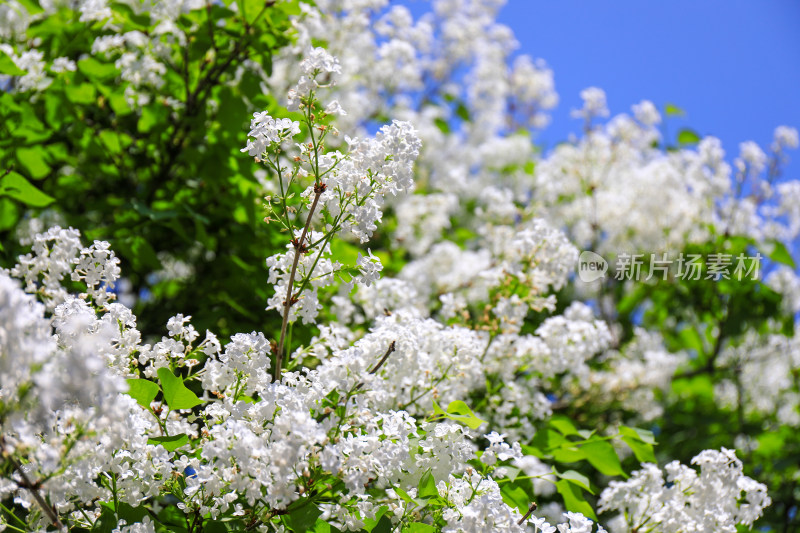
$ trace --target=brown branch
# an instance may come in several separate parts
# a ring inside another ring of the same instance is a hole
[[[37,503],[50,520],[52,524],[60,530],[64,528],[63,524],[59,520],[57,512],[53,507],[49,505],[39,491],[41,484],[40,482],[34,483],[30,480],[23,470],[21,464],[13,457],[9,455],[8,459],[20,475],[22,479],[23,483],[19,485],[20,487],[28,490],[33,496]]]
[[[525,515],[518,521],[518,525],[522,526],[525,522],[532,514],[537,508],[537,504],[533,501],[530,505],[529,509]]]
[[[380,360],[368,373],[370,375],[374,375],[378,371],[388,358],[391,353],[395,351],[396,345],[396,341],[392,341],[389,346],[387,350]],[[355,385],[354,392],[360,389],[366,384],[362,381]]]
[[[396,348],[396,341],[392,341],[385,353],[375,366],[367,374],[374,375],[379,370],[388,358],[390,354],[394,352]],[[348,392],[346,402],[347,402],[352,395],[363,387],[365,383],[362,381],[355,385],[352,390]],[[332,409],[327,411],[316,421],[320,423],[329,417],[333,411]]]
[[[295,250],[295,254],[287,288],[287,293],[284,302],[283,318],[282,322],[280,338],[276,352],[276,362],[274,372],[274,381],[279,381],[281,375],[281,371],[284,355],[284,346],[289,315],[290,308],[296,301],[293,295],[293,286],[300,257],[305,246],[306,237],[315,211],[320,197],[325,189],[324,185],[320,184],[314,186],[315,194],[306,222],[299,240],[292,240]]]

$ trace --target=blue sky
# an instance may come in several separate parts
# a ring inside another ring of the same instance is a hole
[[[668,1],[618,0],[611,2],[593,2],[586,0],[509,0],[500,14],[500,21],[512,28],[521,45],[520,52],[544,59],[554,71],[557,90],[561,99],[550,126],[537,137],[540,143],[548,147],[580,130],[580,122],[569,118],[570,109],[580,106],[579,91],[585,87],[596,86],[605,89],[612,114],[628,111],[631,105],[647,98],[662,109],[667,102],[676,104],[687,112],[686,120],[671,119],[667,133],[674,136],[679,127],[690,126],[702,135],[714,135],[721,139],[730,160],[738,153],[738,144],[745,140],[753,140],[764,146],[770,144],[774,127],[786,124],[800,129],[800,0],[672,0]],[[800,179],[800,151],[796,151],[784,177]]]

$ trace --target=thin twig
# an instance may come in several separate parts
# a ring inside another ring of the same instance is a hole
[[[295,249],[295,254],[287,288],[287,292],[284,304],[284,308],[281,332],[276,355],[276,361],[274,373],[274,381],[280,380],[281,371],[284,355],[284,346],[289,315],[290,308],[295,303],[293,295],[293,286],[300,257],[305,249],[305,243],[307,234],[316,208],[320,197],[325,189],[324,184],[319,184],[314,187],[315,195],[307,217],[306,222],[299,240],[293,241]]]
[[[13,457],[9,455],[8,459],[21,476],[23,483],[20,487],[27,489],[33,496],[37,503],[52,522],[52,524],[60,530],[64,528],[63,524],[59,520],[58,515],[53,507],[49,506],[39,491],[39,484],[31,482],[30,480],[23,470],[21,464]]]
[[[390,354],[394,352],[396,348],[396,341],[393,340],[385,353],[375,366],[367,373],[373,375],[379,370],[388,358]],[[346,403],[352,395],[363,387],[365,383],[362,381],[355,385],[347,395]],[[334,410],[327,410],[318,420],[319,423],[327,419]]]
[[[392,341],[389,346],[386,352],[375,366],[367,374],[374,375],[378,371],[388,358],[391,353],[395,351],[396,341]],[[365,384],[363,381],[358,383],[355,387],[354,391],[361,389]]]
[[[525,522],[532,514],[537,508],[537,504],[533,501],[530,505],[529,509],[525,515],[518,521],[518,525],[522,526]]]

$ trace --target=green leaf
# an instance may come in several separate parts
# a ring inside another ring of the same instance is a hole
[[[394,526],[391,520],[387,515],[383,514],[377,522],[371,528],[365,530],[374,533],[393,533],[395,530]],[[364,521],[369,524],[369,519]]]
[[[103,63],[92,57],[87,57],[80,60],[77,63],[78,70],[91,79],[104,80],[116,76],[119,71],[113,63]]]
[[[463,103],[459,103],[459,104],[456,108],[456,115],[460,118],[466,122],[470,122],[470,114],[468,109]]]
[[[415,533],[433,533],[437,531],[437,529],[431,525],[418,522],[414,522],[406,525],[403,529],[404,532]]]
[[[577,435],[579,434],[575,426],[570,419],[564,416],[554,416],[550,421],[550,426],[557,430],[564,436]]]
[[[176,435],[156,437],[148,439],[148,444],[155,445],[161,445],[168,451],[173,451],[189,442],[188,435],[181,433],[183,434]]]
[[[106,147],[110,151],[114,154],[118,153],[121,149],[121,145],[119,135],[114,132],[110,130],[104,130],[100,132],[99,137],[102,142]]]
[[[589,479],[584,475],[576,471],[572,470],[568,470],[562,473],[556,473],[557,477],[568,481],[577,485],[584,490],[588,491],[589,493],[594,494],[594,492],[591,488],[591,483]]]
[[[471,409],[463,401],[455,400],[448,405],[447,411],[442,410],[440,406],[434,401],[433,404],[435,414],[448,419],[464,424],[472,429],[476,429],[486,422],[477,417]]]
[[[162,267],[160,262],[153,247],[149,244],[145,238],[140,235],[137,235],[118,240],[115,246],[118,252],[131,262],[134,269],[138,271],[143,271],[147,270],[152,271],[157,270]]]
[[[620,437],[632,450],[637,460],[641,463],[656,463],[653,447],[640,441],[640,440],[627,436]]]
[[[120,519],[124,519],[128,524],[141,523],[145,516],[150,516],[144,507],[133,507],[126,503],[119,503],[119,508],[115,511],[113,502],[104,502],[99,505],[102,507],[100,518],[96,520],[92,528],[92,533],[109,533],[118,528],[117,514]]]
[[[86,105],[94,102],[96,98],[96,91],[94,86],[88,83],[84,83],[76,86],[72,85],[65,86],[65,94],[70,101],[76,104]]]
[[[143,108],[137,126],[139,132],[144,133],[150,132],[157,125],[166,121],[168,114],[167,108],[162,105],[151,105]]]
[[[654,435],[652,431],[640,428],[624,426],[620,426],[620,433],[624,435],[639,439],[643,442],[648,444],[653,445],[657,444]]]
[[[28,173],[33,179],[40,179],[48,175],[50,171],[50,166],[45,163],[43,159],[42,152],[33,148],[18,148],[16,151],[16,157],[20,164]]]
[[[781,242],[777,240],[771,239],[766,242],[763,247],[765,254],[772,260],[781,263],[796,269],[796,264],[791,254],[785,245]]]
[[[334,533],[340,531],[333,527],[328,523],[321,519],[317,519],[313,526],[313,528],[309,531],[313,533]]]
[[[244,528],[244,524],[239,521],[208,520],[202,524],[202,529],[203,533],[225,533],[229,531],[240,531]]]
[[[681,108],[668,102],[665,106],[665,114],[668,116],[675,116],[682,117],[686,116],[686,111]]]
[[[300,501],[297,509],[293,511],[287,516],[287,520],[293,531],[298,532],[310,531],[322,513],[320,509],[315,505],[311,503],[301,504],[304,502]]]
[[[585,453],[587,461],[600,472],[605,475],[612,476],[620,476],[627,477],[622,467],[618,456],[612,445],[608,442],[604,440],[596,439],[581,445],[580,450]]]
[[[450,132],[450,127],[448,123],[444,119],[440,118],[435,118],[434,121],[435,124],[442,133],[446,135]]]
[[[392,524],[388,517],[384,516],[388,509],[386,506],[382,506],[377,509],[374,518],[366,517],[363,518],[364,526],[363,530],[368,532],[372,531],[376,532],[391,531],[392,527]],[[384,525],[379,525],[383,518],[387,518],[389,528],[384,530]]]
[[[580,512],[585,516],[593,520],[597,520],[594,510],[586,500],[580,488],[569,480],[562,479],[556,482],[556,487],[559,493],[563,498],[566,509],[573,512]]]
[[[397,495],[407,503],[411,504],[415,503],[414,500],[408,493],[398,486],[397,487],[393,487],[393,488]]]
[[[0,49],[0,74],[15,76],[23,76],[26,72],[18,67],[10,57],[4,52]]]
[[[95,521],[91,530],[94,533],[110,533],[118,527],[118,522],[115,514],[113,510],[103,506],[99,518]]]
[[[582,448],[579,449],[574,446],[568,446],[566,445],[559,448],[553,449],[551,453],[553,460],[560,463],[574,463],[586,459],[586,454]]]
[[[5,197],[13,199],[32,207],[44,207],[54,202],[54,198],[40,191],[21,175],[15,172],[11,172],[0,179],[0,197]]]
[[[183,381],[180,377],[176,377],[168,368],[158,368],[158,376],[161,383],[165,401],[172,410],[185,409],[190,409],[202,403],[200,399],[190,390],[184,385]]]
[[[677,138],[678,144],[683,145],[691,145],[696,144],[701,141],[701,137],[696,132],[690,129],[685,128],[680,130]]]
[[[700,334],[694,327],[688,327],[680,331],[679,337],[686,348],[695,350],[699,354],[703,354],[705,351],[704,343]]]
[[[126,379],[129,386],[127,394],[133,398],[144,408],[150,410],[150,404],[155,398],[159,392],[159,388],[157,384],[146,379]]]
[[[654,435],[650,431],[638,428],[633,428],[621,425],[620,430],[621,440],[627,444],[631,449],[639,462],[643,463],[645,462],[656,463],[653,447],[655,443]]]
[[[419,483],[418,490],[418,497],[423,498],[438,497],[439,493],[436,487],[435,480],[429,469],[421,478]]]
[[[0,231],[5,231],[15,226],[19,217],[19,211],[18,204],[7,198],[0,197]]]
[[[522,488],[511,483],[504,483],[501,487],[501,495],[505,503],[510,506],[517,508],[520,512],[525,513],[529,508],[530,502],[530,498],[526,492]]]
[[[333,239],[330,245],[331,249],[331,259],[339,262],[345,265],[352,265],[356,264],[359,253],[361,253],[361,249],[341,239]]]
[[[20,4],[22,4],[31,16],[32,15],[41,13],[45,10],[40,6],[39,0],[18,0]]]

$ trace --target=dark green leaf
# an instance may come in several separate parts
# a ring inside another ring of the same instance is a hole
[[[13,227],[16,223],[19,217],[19,213],[18,204],[7,198],[0,197],[0,231],[4,231]]]
[[[294,503],[298,508],[288,514],[287,519],[293,531],[297,532],[301,532],[309,531],[322,513],[313,503],[307,503],[301,500]]]
[[[430,525],[422,523],[417,522],[413,522],[406,525],[403,529],[404,532],[413,533],[433,533],[437,531],[437,529]]]

